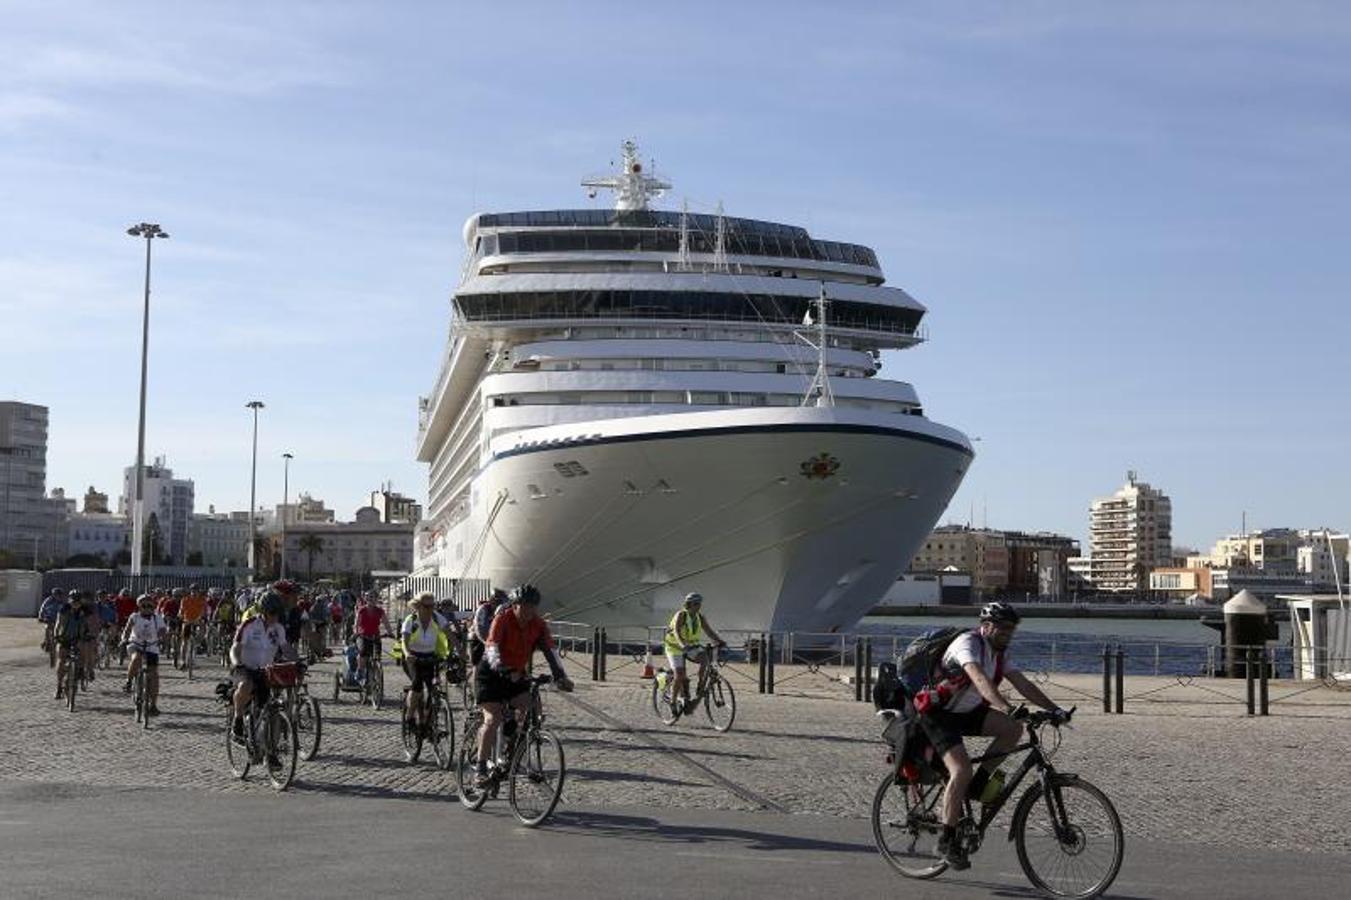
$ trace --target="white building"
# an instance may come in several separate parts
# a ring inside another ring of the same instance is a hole
[[[53,501],[46,496],[46,462],[48,423],[48,409],[44,406],[19,402],[0,402],[0,550],[7,550],[19,561],[49,561],[60,556],[66,545],[64,526],[65,506],[64,501]]]
[[[130,523],[126,517],[108,513],[83,512],[70,515],[68,519],[68,541],[65,556],[72,557],[81,555],[102,557],[110,565],[120,551],[129,548]]]
[[[174,478],[163,457],[159,457],[144,467],[143,493],[145,504],[147,542],[152,540],[152,519],[158,531],[159,552],[166,557],[155,560],[155,564],[162,564],[172,559],[172,564],[184,565],[189,549],[189,533],[194,507],[194,484],[191,480]],[[123,488],[118,507],[119,513],[130,520],[135,488],[135,465],[125,467]]]
[[[1090,577],[1096,590],[1110,592],[1137,592],[1147,589],[1149,571],[1171,563],[1171,501],[1166,495],[1146,483],[1137,481],[1136,472],[1130,471],[1127,483],[1112,496],[1093,500],[1090,513]]]
[[[1351,559],[1348,555],[1351,539],[1347,534],[1330,533],[1322,531],[1301,530],[1299,534],[1303,542],[1296,550],[1296,568],[1298,572],[1309,577],[1314,590],[1335,590],[1338,584],[1345,590],[1351,573]]]
[[[373,570],[411,571],[413,561],[413,525],[409,523],[386,523],[380,521],[379,512],[370,506],[357,510],[354,522],[303,522],[286,526],[285,549],[288,574],[309,578],[340,575],[363,575]]]
[[[195,514],[192,518],[189,541],[189,556],[200,554],[200,565],[213,568],[234,568],[247,566],[247,550],[249,538],[249,527],[247,510],[240,514],[230,513],[216,513],[212,507],[207,514]]]

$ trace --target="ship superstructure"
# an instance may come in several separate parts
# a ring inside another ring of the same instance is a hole
[[[417,534],[418,573],[489,580],[494,586],[537,583],[555,617],[597,623],[664,624],[687,591],[699,590],[719,628],[832,630],[851,626],[888,589],[951,499],[973,455],[961,433],[928,420],[912,385],[878,377],[881,350],[910,348],[924,339],[922,304],[885,281],[874,252],[861,245],[815,239],[800,227],[750,219],[648,208],[670,183],[645,171],[632,142],[625,142],[620,172],[583,182],[590,191],[614,191],[615,208],[478,214],[465,223],[467,262],[453,298],[450,338],[436,386],[421,402],[417,458],[430,464],[428,513]]]

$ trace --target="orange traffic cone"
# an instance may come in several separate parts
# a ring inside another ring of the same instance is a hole
[[[644,667],[640,677],[644,680],[653,679],[655,675],[652,662],[650,650],[646,656]]]

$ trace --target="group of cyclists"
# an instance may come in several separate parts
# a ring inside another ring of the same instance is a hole
[[[560,690],[573,690],[547,622],[539,613],[542,596],[534,585],[522,584],[509,594],[496,589],[471,612],[459,613],[451,602],[423,592],[412,599],[396,627],[373,591],[358,598],[349,592],[308,594],[285,579],[260,590],[242,590],[232,599],[217,589],[155,590],[134,598],[125,589],[117,594],[54,590],[42,605],[38,616],[46,625],[43,648],[56,651],[58,699],[64,687],[68,658],[77,659],[89,680],[94,676],[96,645],[107,629],[118,634],[129,655],[125,690],[143,665],[148,669],[149,715],[158,715],[158,665],[162,650],[176,635],[175,648],[200,637],[199,627],[208,622],[232,634],[228,650],[236,733],[242,741],[242,717],[255,696],[264,701],[270,688],[264,671],[276,661],[327,656],[328,641],[344,641],[356,651],[350,678],[366,679],[371,658],[383,655],[383,638],[393,639],[393,653],[410,681],[402,714],[412,722],[420,712],[423,692],[432,689],[453,659],[462,660],[484,718],[477,742],[477,779],[486,781],[498,731],[509,714],[522,717],[531,699],[529,674],[534,654],[540,651]],[[997,761],[973,767],[963,739],[971,735],[992,737],[991,752],[1013,749],[1025,732],[998,686],[1006,679],[1028,700],[1060,720],[1069,716],[1015,667],[1007,651],[1021,618],[1011,605],[997,601],[982,607],[979,626],[952,641],[940,659],[941,701],[919,719],[919,727],[949,774],[942,807],[938,854],[954,870],[970,865],[954,836],[967,794],[979,796],[997,768]],[[703,596],[690,592],[666,628],[663,647],[674,675],[673,694],[678,704],[690,702],[686,660],[708,665],[702,646],[727,646],[703,614]]]

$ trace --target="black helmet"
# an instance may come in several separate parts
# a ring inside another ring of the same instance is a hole
[[[982,607],[979,618],[983,622],[989,621],[998,624],[1009,624],[1016,625],[1020,623],[1021,617],[1017,611],[1009,604],[1001,601],[994,601]]]
[[[280,595],[272,591],[268,591],[263,597],[260,604],[260,609],[263,615],[279,615],[284,611],[285,605],[283,600]]]
[[[541,603],[541,596],[539,590],[534,586],[528,583],[523,583],[513,591],[510,597],[510,602],[514,604],[521,604],[537,606]]]

